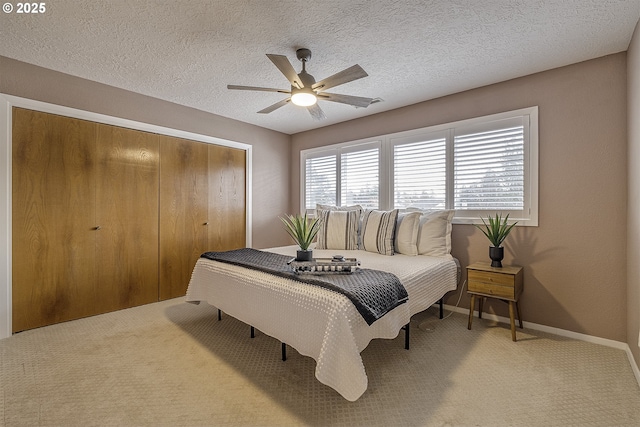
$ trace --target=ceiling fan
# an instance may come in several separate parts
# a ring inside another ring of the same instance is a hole
[[[366,72],[357,64],[337,73],[318,82],[306,70],[306,63],[311,59],[311,51],[305,48],[301,48],[296,50],[296,56],[302,63],[302,71],[297,73],[285,55],[266,54],[267,56],[289,81],[291,85],[291,90],[248,86],[228,85],[227,89],[275,92],[291,95],[289,97],[259,111],[257,113],[267,114],[291,102],[296,105],[306,107],[314,120],[321,120],[326,118],[324,112],[317,104],[318,99],[346,104],[356,107],[365,108],[373,103],[382,101],[378,97],[377,99],[323,92],[328,89],[368,76]]]

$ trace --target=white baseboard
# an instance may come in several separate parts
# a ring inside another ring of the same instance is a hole
[[[626,348],[626,352],[631,366],[637,381],[640,386],[640,370],[637,364],[636,363],[630,348],[627,344]]]
[[[556,335],[610,347],[625,351],[635,377],[640,387],[640,370],[627,343],[579,333],[571,331],[530,322],[523,322],[523,326],[529,329],[536,330]],[[510,319],[490,313],[483,312],[483,318],[503,323],[510,324]],[[452,306],[444,304],[444,308],[450,311],[469,315],[469,309]]]

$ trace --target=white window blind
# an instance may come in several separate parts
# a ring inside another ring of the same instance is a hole
[[[498,211],[522,211],[524,207],[524,127],[520,118],[487,124],[480,129],[456,129],[454,140],[454,210]]]
[[[393,148],[393,192],[394,208],[400,208],[414,207],[422,209],[444,209],[446,205],[446,137],[441,137],[422,141],[407,143],[396,143]]]
[[[337,166],[336,161],[337,155],[324,156],[306,159],[305,165],[306,187],[306,199],[305,204],[308,209],[315,209],[316,203],[332,205],[336,205],[336,188]]]
[[[358,204],[365,208],[379,208],[379,148],[370,149],[343,153],[341,156],[341,205],[351,205]]]
[[[381,136],[368,140],[353,141],[301,151],[302,202],[307,209],[314,209],[317,203],[347,205],[358,204],[366,208],[392,209],[414,207],[427,210],[440,209],[455,209],[455,223],[481,223],[480,219],[496,213],[509,214],[512,221],[518,221],[519,225],[538,225],[538,107],[531,107],[518,110]]]

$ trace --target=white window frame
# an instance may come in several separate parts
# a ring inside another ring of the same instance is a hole
[[[337,160],[336,171],[336,203],[339,203],[340,199],[340,182],[338,179],[340,175],[340,165],[338,161],[340,154],[338,148],[332,148],[334,149],[329,149],[312,153],[305,157],[305,161],[301,165],[302,168],[301,173],[301,177],[303,177],[305,183],[304,190],[301,194],[303,198],[301,201],[301,206],[306,206],[306,160],[327,157],[335,156]],[[301,211],[304,212],[304,209]]]
[[[395,199],[394,195],[395,191],[395,169],[394,148],[399,145],[417,143],[435,139],[445,139],[446,162],[445,185],[445,208],[449,208],[448,202],[450,198],[449,196],[450,182],[452,182],[451,175],[452,169],[449,164],[451,148],[450,140],[452,135],[450,129],[420,129],[420,130],[403,133],[402,135],[390,135],[388,139],[388,159],[389,181],[389,201],[388,205],[390,209],[394,207]]]
[[[379,190],[378,199],[379,204],[378,209],[384,203],[381,199],[381,194],[383,194],[382,185],[383,182],[382,173],[383,168],[382,163],[384,155],[383,153],[381,140],[373,140],[375,141],[364,142],[354,145],[350,144],[340,148],[337,158],[338,166],[338,176],[337,185],[338,203],[340,203],[342,199],[342,155],[345,154],[378,149],[378,192]]]
[[[301,198],[300,205],[301,207],[300,212],[306,212],[312,215],[315,213],[315,209],[306,209],[306,159],[309,159],[334,155],[336,156],[336,203],[339,205],[342,197],[342,188],[341,184],[342,180],[341,156],[342,154],[375,149],[379,149],[379,175],[378,180],[380,209],[387,205],[382,199],[382,194],[384,194],[383,186],[387,176],[383,171],[382,162],[386,158],[380,138],[375,138],[336,144],[330,146],[320,147],[315,149],[303,150],[305,154],[301,159],[300,168],[300,174],[302,181],[300,192]]]
[[[306,159],[327,155],[331,150],[336,150],[338,162],[337,173],[337,200],[340,201],[340,169],[339,161],[341,152],[365,150],[376,144],[380,145],[379,197],[380,209],[392,209],[394,200],[394,170],[393,147],[397,144],[417,142],[425,138],[431,138],[435,135],[446,135],[447,140],[446,149],[446,209],[452,209],[454,201],[454,170],[453,143],[456,128],[479,127],[510,118],[523,117],[524,131],[524,208],[521,212],[506,210],[502,211],[494,210],[479,211],[467,210],[457,210],[453,219],[453,223],[472,224],[482,224],[481,218],[498,213],[505,215],[510,213],[510,222],[518,221],[518,226],[538,226],[538,164],[539,160],[538,147],[538,106],[526,108],[407,131],[384,135],[362,140],[350,141],[300,151],[300,170],[301,174],[300,203],[301,212],[313,213],[313,208],[306,209]]]
[[[524,184],[524,205],[522,211],[514,210],[497,210],[493,209],[489,210],[456,210],[456,222],[463,223],[468,222],[477,223],[478,217],[485,217],[499,213],[505,215],[510,213],[510,219],[521,221],[525,221],[531,211],[531,197],[528,197],[528,190],[530,186],[531,175],[530,170],[530,142],[531,124],[530,115],[522,114],[515,115],[511,114],[505,117],[497,117],[490,120],[479,120],[473,119],[468,121],[463,125],[456,125],[455,129],[465,130],[461,134],[481,132],[498,128],[503,129],[512,125],[509,125],[496,127],[495,123],[500,122],[507,123],[515,118],[522,119],[524,142],[523,146],[524,168],[523,172]],[[454,186],[452,177],[451,185],[449,188],[451,191],[451,207],[454,207]],[[455,147],[453,141],[455,138],[455,132],[452,133],[452,147]],[[453,164],[454,156],[452,155],[450,160]],[[451,167],[452,173],[455,167]]]

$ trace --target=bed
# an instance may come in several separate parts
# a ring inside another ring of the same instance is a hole
[[[367,389],[367,377],[360,353],[373,338],[393,339],[410,320],[411,316],[426,309],[438,301],[448,292],[456,289],[459,277],[459,264],[451,255],[437,256],[420,255],[414,256],[397,253],[391,256],[364,250],[314,249],[314,258],[330,258],[338,253],[347,258],[357,258],[361,263],[361,268],[381,270],[395,274],[407,290],[408,301],[398,306],[370,325],[366,323],[353,304],[346,296],[327,289],[272,275],[268,273],[200,257],[195,266],[186,296],[186,302],[198,303],[203,301],[296,349],[300,353],[317,361],[315,375],[320,382],[331,387],[349,401],[356,401]],[[265,250],[294,257],[297,246],[284,246]]]

